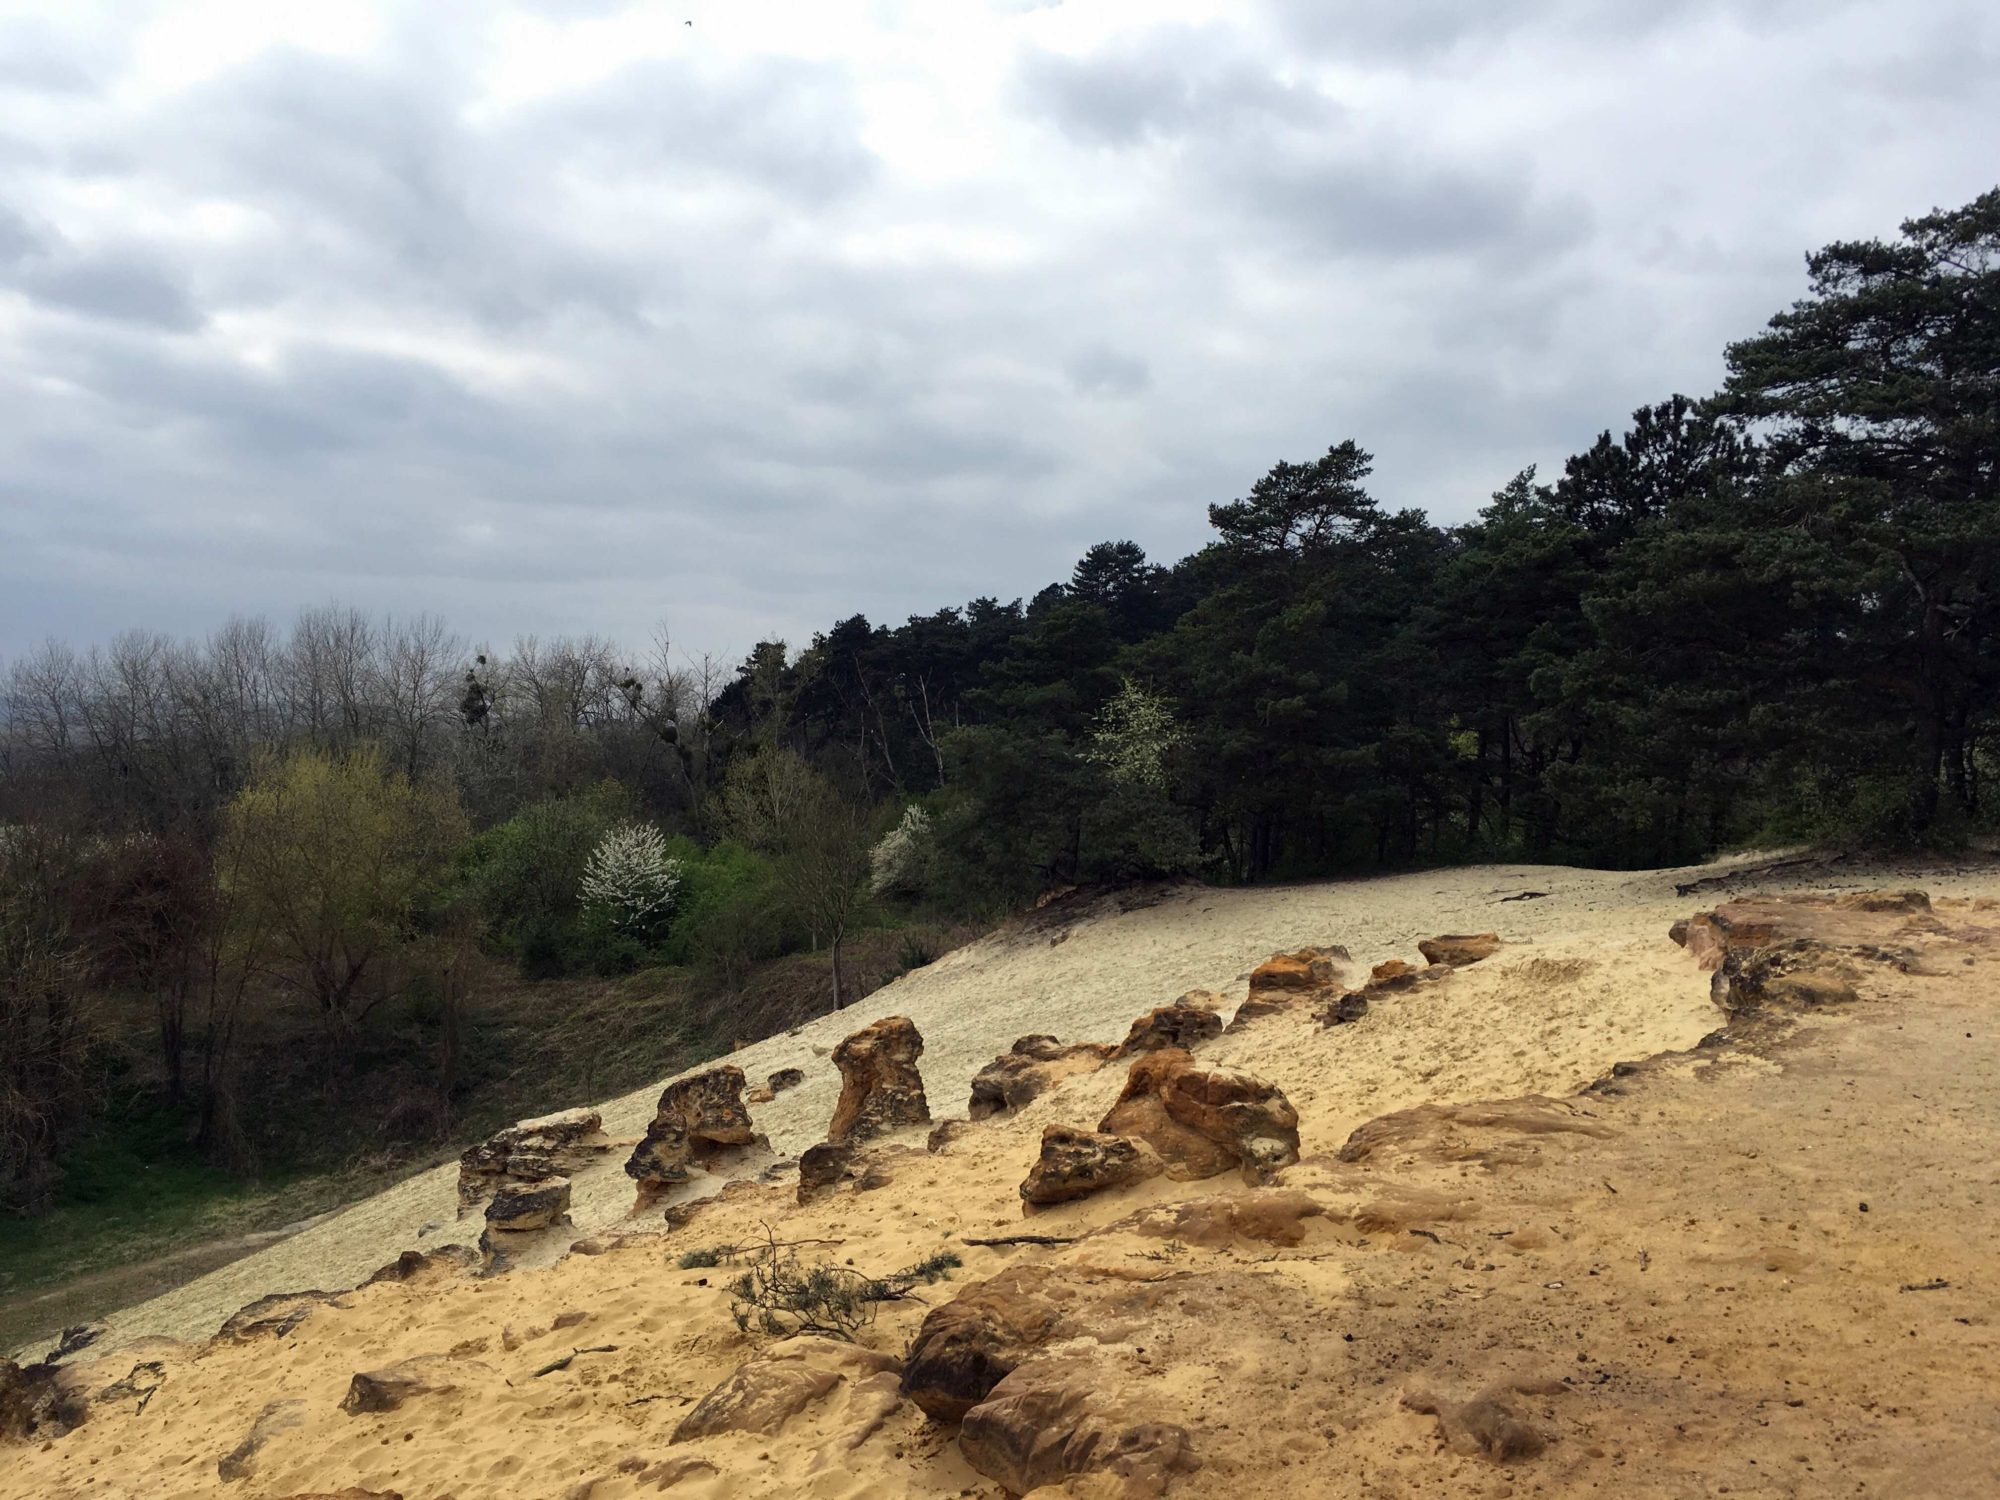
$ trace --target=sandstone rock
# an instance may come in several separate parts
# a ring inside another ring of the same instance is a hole
[[[611,1144],[602,1134],[600,1114],[593,1110],[577,1108],[519,1122],[467,1150],[460,1158],[458,1197],[460,1216],[492,1195],[504,1181],[531,1181],[573,1173],[587,1165]]]
[[[810,1147],[800,1157],[796,1202],[803,1205],[831,1190],[852,1174],[852,1151],[850,1147],[822,1141]]]
[[[1131,1068],[1123,1092],[1098,1126],[1101,1132],[1132,1137],[1152,1146],[1164,1163],[1167,1175],[1178,1180],[1199,1180],[1239,1166],[1252,1182],[1265,1181],[1274,1170],[1298,1159],[1298,1116],[1280,1089],[1236,1069],[1197,1069],[1187,1052],[1172,1048],[1142,1057]]]
[[[1103,1346],[1087,1346],[1089,1350],[1043,1356],[1019,1365],[964,1417],[959,1440],[962,1453],[974,1469],[1002,1485],[1009,1493],[1022,1494],[1088,1474],[1106,1473],[1122,1482],[1117,1494],[1133,1498],[1161,1496],[1173,1477],[1199,1468],[1186,1428],[1146,1418],[1118,1389],[1118,1371]]]
[[[968,1114],[975,1121],[1018,1110],[1063,1079],[1097,1070],[1115,1050],[1107,1044],[1081,1043],[1064,1046],[1054,1036],[1035,1034],[1017,1038],[1009,1051],[998,1056],[973,1078]]]
[[[801,1085],[805,1082],[805,1075],[802,1069],[795,1067],[787,1067],[775,1071],[767,1076],[766,1085],[774,1094],[783,1092]]]
[[[1364,990],[1373,993],[1384,993],[1409,987],[1417,981],[1421,971],[1401,959],[1390,959],[1373,967]]]
[[[1184,1181],[1207,1179],[1239,1165],[1241,1157],[1228,1144],[1212,1139],[1173,1117],[1167,1106],[1167,1089],[1171,1079],[1193,1067],[1190,1055],[1179,1049],[1165,1049],[1141,1056],[1132,1066],[1122,1093],[1099,1123],[1099,1132],[1145,1141],[1159,1157],[1169,1178]]]
[[[1306,947],[1295,952],[1274,955],[1252,971],[1249,980],[1249,992],[1253,997],[1261,992],[1282,991],[1309,993],[1329,987],[1338,980],[1338,960],[1348,957],[1345,949],[1330,950]]]
[[[1489,932],[1475,935],[1443,935],[1418,942],[1419,951],[1428,963],[1457,968],[1477,963],[1491,956],[1502,946],[1497,934]]]
[[[885,1161],[876,1160],[867,1164],[858,1177],[855,1184],[855,1192],[860,1193],[878,1191],[893,1184],[894,1180],[894,1171]]]
[[[739,1067],[727,1063],[666,1085],[645,1135],[625,1165],[625,1172],[640,1185],[635,1212],[649,1207],[666,1189],[689,1180],[691,1166],[706,1164],[728,1149],[748,1146],[758,1139],[742,1095],[746,1076]]]
[[[1222,1033],[1222,1019],[1214,1004],[1219,998],[1202,991],[1191,991],[1170,1004],[1148,1011],[1133,1022],[1124,1041],[1110,1056],[1115,1059],[1135,1056],[1167,1048],[1187,1050]]]
[[[394,1411],[416,1395],[448,1393],[456,1388],[448,1360],[434,1356],[411,1359],[372,1371],[356,1372],[340,1404],[340,1409],[349,1415]]]
[[[768,1086],[759,1086],[749,1090],[744,1096],[745,1104],[760,1105],[773,1102],[776,1097],[776,1092]]]
[[[795,1415],[830,1393],[846,1377],[898,1372],[901,1363],[894,1358],[830,1339],[808,1337],[791,1340],[739,1367],[682,1419],[669,1440],[673,1444],[730,1432],[772,1437]]]
[[[1039,1158],[1018,1191],[1031,1212],[1035,1207],[1056,1204],[1158,1176],[1165,1168],[1150,1146],[1116,1135],[1088,1132],[1064,1126],[1049,1126],[1043,1133]]]
[[[534,1181],[502,1183],[487,1207],[485,1217],[488,1230],[515,1233],[539,1231],[568,1221],[572,1185],[567,1177],[557,1176]]]
[[[941,1421],[957,1421],[987,1396],[1001,1380],[1056,1332],[1061,1318],[1060,1306],[1049,1293],[1054,1283],[1039,1266],[1015,1266],[988,1280],[967,1286],[951,1301],[932,1310],[925,1317],[912,1344],[902,1379],[902,1392],[930,1416]]]
[[[642,1485],[650,1485],[661,1491],[669,1489],[686,1479],[702,1473],[720,1474],[719,1466],[708,1460],[693,1455],[666,1459],[645,1467],[637,1474],[637,1482]]]
[[[852,1144],[903,1126],[928,1123],[930,1116],[922,1081],[916,1065],[924,1045],[916,1026],[905,1016],[886,1017],[844,1039],[834,1050],[832,1059],[842,1074],[842,1089],[828,1132],[829,1143]]]
[[[288,1335],[319,1307],[333,1302],[340,1294],[316,1289],[270,1294],[248,1303],[224,1322],[215,1336],[219,1339],[247,1340],[268,1337],[281,1338]]]
[[[305,1404],[302,1399],[272,1401],[262,1409],[245,1438],[233,1449],[217,1461],[218,1476],[226,1483],[250,1477],[256,1470],[260,1453],[274,1436],[303,1424],[305,1420]]]

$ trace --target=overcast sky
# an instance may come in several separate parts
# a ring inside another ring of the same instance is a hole
[[[738,655],[762,635],[804,636],[855,610],[887,622],[979,594],[1015,597],[1062,576],[1091,541],[1129,537],[1166,562],[1202,543],[1207,503],[1237,496],[1270,465],[1352,437],[1377,455],[1377,496],[1458,521],[1527,463],[1548,472],[1639,403],[1715,387],[1723,349],[1803,291],[1803,251],[1970,199],[2000,179],[2000,23],[1984,2],[1793,0],[676,0],[676,4],[214,0],[0,3],[0,656],[52,634],[83,642],[132,626],[201,634],[228,616],[338,599],[376,610],[434,610],[474,637],[594,630],[640,643],[664,617],[678,645]]]

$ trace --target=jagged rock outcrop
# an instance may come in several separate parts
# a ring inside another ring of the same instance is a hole
[[[972,1079],[968,1116],[975,1121],[1018,1110],[1064,1079],[1097,1070],[1116,1050],[1109,1044],[1089,1043],[1062,1044],[1052,1035],[1033,1034],[1016,1039],[1011,1048],[988,1064]]]
[[[1497,952],[1501,944],[1497,933],[1488,932],[1474,935],[1444,935],[1420,941],[1417,948],[1429,964],[1460,968],[1477,963]]]
[[[447,1393],[457,1388],[450,1360],[433,1356],[414,1358],[375,1370],[354,1373],[339,1408],[349,1416],[394,1411],[416,1396]]]
[[[1018,1190],[1028,1210],[1069,1201],[1158,1176],[1165,1166],[1149,1145],[1117,1135],[1097,1133],[1061,1126],[1049,1126],[1043,1133],[1039,1157]]]
[[[991,1393],[995,1386],[1056,1333],[1063,1313],[1053,1293],[1063,1289],[1063,1278],[1040,1266],[1014,1266],[990,1279],[969,1285],[950,1301],[927,1313],[911,1346],[902,1377],[902,1393],[938,1421],[958,1421]]]
[[[1238,1167],[1252,1183],[1266,1182],[1277,1169],[1299,1159],[1298,1115],[1279,1088],[1237,1069],[1199,1069],[1186,1051],[1169,1049],[1143,1056],[1132,1066],[1123,1092],[1100,1123],[1100,1132],[1131,1137],[1150,1145],[1165,1164],[1167,1176],[1180,1180],[1199,1180]]]
[[[829,1143],[851,1145],[904,1126],[929,1123],[930,1113],[917,1063],[925,1045],[914,1023],[905,1016],[886,1017],[845,1038],[834,1050],[831,1058],[842,1074],[842,1090],[827,1134]]]
[[[1223,998],[1208,991],[1189,991],[1168,1005],[1154,1008],[1134,1020],[1123,1043],[1110,1055],[1115,1060],[1170,1048],[1189,1050],[1200,1043],[1221,1034],[1224,1025],[1218,1010]]]
[[[752,1145],[759,1140],[743,1097],[745,1074],[734,1064],[725,1064],[669,1083],[660,1096],[654,1117],[623,1170],[639,1184],[635,1212],[649,1208],[665,1191],[690,1179],[691,1167],[707,1165],[726,1151]]]
[[[490,1198],[502,1183],[535,1181],[575,1173],[611,1147],[597,1110],[578,1108],[518,1122],[468,1149],[460,1158],[458,1198],[460,1216]]]
[[[568,1221],[571,1198],[571,1183],[567,1177],[558,1176],[529,1182],[507,1182],[500,1187],[485,1210],[487,1233],[528,1233],[543,1230]]]
[[[786,1341],[739,1367],[684,1417],[670,1437],[671,1445],[728,1432],[773,1437],[792,1418],[832,1392],[845,1379],[862,1380],[887,1375],[892,1383],[903,1366],[895,1357],[826,1338],[808,1337]]]
[[[970,1466],[1014,1494],[1024,1495],[1086,1475],[1104,1474],[1115,1483],[1091,1493],[1138,1499],[1163,1495],[1172,1478],[1200,1468],[1186,1428],[1154,1419],[1141,1402],[1125,1392],[1117,1356],[1098,1344],[1085,1344],[1020,1364],[964,1416],[958,1441]]]

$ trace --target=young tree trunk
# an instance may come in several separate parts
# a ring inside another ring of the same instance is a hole
[[[838,1011],[844,1008],[842,963],[841,954],[841,935],[837,932],[833,937],[830,947],[833,1001],[833,1010]]]

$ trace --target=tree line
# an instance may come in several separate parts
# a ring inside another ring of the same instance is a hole
[[[333,1057],[378,1006],[421,990],[439,1014],[441,1098],[470,954],[498,955],[536,976],[651,963],[697,965],[726,985],[775,952],[825,948],[837,1006],[844,936],[871,912],[926,910],[988,915],[1070,883],[1193,876],[1240,883],[1475,858],[1665,866],[1750,838],[1949,843],[1991,824],[2000,575],[2000,189],[1908,222],[1894,239],[1835,243],[1809,256],[1806,295],[1728,351],[1721,390],[1646,406],[1544,480],[1531,469],[1506,481],[1469,523],[1443,526],[1371,493],[1371,455],[1348,439],[1208,506],[1212,540],[1169,567],[1126,540],[1092,546],[1066,577],[1027,600],[978,599],[889,626],[850,616],[797,647],[765,641],[734,668],[584,636],[474,650],[431,616],[381,622],[337,605],[304,611],[289,630],[239,618],[198,643],[133,632],[98,650],[47,644],[8,666],[0,708],[0,1190],[19,1203],[43,1194],[90,1082],[90,995],[147,995],[157,1011],[163,1088],[189,1097],[201,1140],[227,1151],[232,1039],[244,1006],[280,990],[298,998]]]

